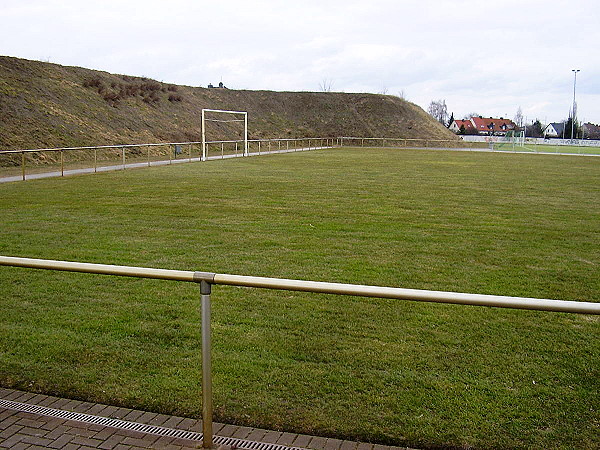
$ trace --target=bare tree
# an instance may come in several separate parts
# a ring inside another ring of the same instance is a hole
[[[406,100],[406,95],[404,89],[401,89],[403,90],[399,91],[397,96],[402,99],[405,100]]]
[[[383,95],[387,95],[388,93],[388,88],[385,86],[383,86],[381,90],[377,93]]]
[[[319,83],[319,88],[321,92],[331,92],[333,89],[334,81],[329,79],[325,78]]]
[[[447,121],[448,117],[447,108],[445,100],[440,99],[440,100],[431,102],[428,108],[428,113],[435,119],[443,125],[446,126]]]
[[[522,128],[523,126],[523,116],[521,107],[519,105],[519,107],[514,117],[514,122],[517,126],[518,128]]]

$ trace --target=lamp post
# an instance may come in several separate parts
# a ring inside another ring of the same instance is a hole
[[[574,138],[574,126],[576,114],[575,92],[576,86],[576,81],[577,73],[581,70],[577,69],[572,69],[572,72],[574,72],[574,79],[573,98],[573,102],[572,119],[571,140],[575,139]]]

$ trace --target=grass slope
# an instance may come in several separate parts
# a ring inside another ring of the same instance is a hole
[[[599,301],[600,161],[588,158],[376,149],[338,149],[325,151],[210,162],[5,185],[0,185],[0,254],[144,266],[572,300]],[[281,292],[225,287],[214,287],[214,391],[217,419],[246,425],[420,447],[535,448],[593,448],[598,446],[600,358],[598,317]],[[170,413],[200,416],[199,295],[197,285],[8,268],[0,268],[0,381],[1,385]]]
[[[338,136],[373,136],[456,139],[454,135],[434,120],[418,106],[393,96],[370,94],[252,91],[248,90],[216,89],[169,85],[146,79],[54,64],[0,56],[0,150],[14,149],[159,142],[201,141],[200,110],[206,108],[249,111],[249,138],[323,137]],[[211,124],[208,130],[208,139],[231,139],[240,136],[240,127],[234,129],[225,124]]]

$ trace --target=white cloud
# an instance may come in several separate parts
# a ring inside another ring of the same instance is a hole
[[[204,85],[222,80],[234,89],[317,90],[322,79],[333,80],[335,90],[381,92],[384,88],[393,95],[403,90],[409,99],[425,108],[432,99],[446,99],[449,109],[458,116],[474,111],[492,115],[513,115],[519,105],[527,116],[559,120],[565,117],[572,101],[572,68],[580,68],[577,89],[580,116],[600,123],[600,61],[595,55],[600,36],[598,7],[593,0],[575,0],[571,2],[506,0],[500,4],[459,0],[452,2],[429,0],[412,1],[376,0],[369,2],[350,0],[287,2],[282,0],[234,1],[206,1],[176,0],[169,2],[146,0],[87,2],[68,0],[23,0],[19,2],[0,0],[3,22],[0,32],[0,53],[8,55],[149,77],[189,85]]]

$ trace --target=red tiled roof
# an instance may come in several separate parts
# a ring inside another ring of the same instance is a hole
[[[469,120],[455,120],[455,122],[458,128],[460,129],[461,125],[462,127],[463,125],[465,130],[474,128],[472,122]]]
[[[475,125],[477,131],[491,131],[514,130],[517,126],[509,119],[485,118],[476,117],[472,117],[471,119]]]

